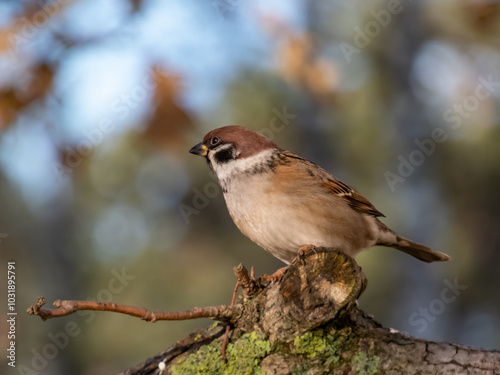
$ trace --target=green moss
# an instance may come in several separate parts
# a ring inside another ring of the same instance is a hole
[[[214,330],[215,329],[219,326],[220,322],[216,321],[208,328],[208,330],[209,332]]]
[[[324,357],[326,357],[328,362],[337,362],[339,359],[338,351],[341,345],[336,339],[335,337],[329,334],[326,334],[321,330],[313,332],[308,332],[301,336],[296,337],[294,340],[294,346],[292,350],[292,354],[304,354],[309,358],[313,358],[320,354]]]
[[[322,331],[317,331],[315,332],[308,332],[300,336],[295,337],[294,341],[294,345],[292,353],[297,354],[304,354],[308,356],[306,357],[312,358],[316,357],[316,355],[323,352],[326,347],[326,339],[324,336]]]
[[[339,362],[340,358],[340,349],[342,345],[343,344],[339,341],[333,336],[329,334],[328,334],[326,338],[327,346],[326,348],[327,362],[335,364],[335,363]]]
[[[185,358],[180,359],[176,365],[172,367],[172,371],[176,375],[209,374],[263,374],[260,364],[262,360],[270,351],[270,345],[269,341],[264,339],[263,335],[253,332],[250,334],[245,334],[233,343],[229,344],[226,351],[228,362],[225,364],[222,360],[221,354],[222,344],[220,340],[215,340],[211,343],[202,347],[195,353],[191,354]]]
[[[355,356],[352,360],[352,364],[356,367],[358,371],[357,374],[362,375],[373,375],[377,373],[378,367],[380,360],[379,356],[370,356],[365,352],[361,352]]]
[[[224,365],[221,358],[221,345],[220,341],[216,340],[208,345],[202,346],[197,352],[192,354],[185,358],[180,359],[175,366],[172,367],[172,370],[175,375],[202,374],[221,373]]]
[[[295,338],[292,344],[281,343],[273,346],[272,351],[278,351],[302,357],[294,367],[290,369],[292,374],[304,374],[314,367],[326,373],[333,373],[337,367],[347,363],[351,365],[356,374],[365,375],[373,375],[377,373],[380,360],[378,356],[372,356],[365,352],[360,352],[350,360],[342,357],[342,353],[358,350],[357,341],[351,339],[350,330],[341,330],[329,334],[322,330],[309,332]],[[229,344],[226,351],[228,362],[224,364],[221,356],[222,340],[215,340],[211,343],[201,347],[198,351],[178,360],[178,362],[171,368],[175,375],[221,374],[225,375],[234,374],[264,374],[260,363],[271,351],[271,346],[269,341],[265,339],[264,334],[253,332],[242,336],[234,342]]]
[[[304,355],[304,362],[299,363],[291,369],[292,374],[299,375],[308,373],[311,368],[321,369],[325,373],[333,371],[340,360],[340,350],[342,346],[342,342],[335,337],[329,334],[326,334],[322,329],[314,332],[309,332],[295,338],[293,344],[291,353],[297,355]]]
[[[300,375],[307,374],[307,373],[310,369],[310,365],[308,364],[298,364],[298,365],[293,368],[292,367],[291,374],[294,375]]]

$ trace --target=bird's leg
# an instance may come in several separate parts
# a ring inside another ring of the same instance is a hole
[[[226,350],[228,342],[230,330],[230,324],[227,324],[221,352],[222,358],[225,364],[226,362],[227,364]],[[234,306],[235,302],[235,300],[239,286],[239,281],[237,281],[234,289],[231,304],[231,306]],[[253,266],[252,269],[253,271]]]
[[[277,282],[281,279],[288,267],[289,266],[287,266],[279,269],[271,275],[268,275],[266,274],[260,277],[260,281],[273,283]]]

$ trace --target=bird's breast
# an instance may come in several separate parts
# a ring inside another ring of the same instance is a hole
[[[299,247],[308,244],[314,244],[320,246],[326,245],[321,241],[325,237],[324,226],[306,219],[311,214],[307,211],[315,207],[307,207],[303,200],[299,197],[289,193],[285,194],[281,191],[276,190],[276,185],[272,181],[272,175],[266,174],[257,174],[232,180],[226,186],[224,195],[229,212],[233,220],[242,233],[263,248],[286,263],[290,263],[296,255]]]

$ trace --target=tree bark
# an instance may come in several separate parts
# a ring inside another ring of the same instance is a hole
[[[247,276],[243,278],[243,294],[234,308],[242,313],[236,320],[232,318],[232,333],[227,350],[227,363],[223,362],[221,355],[222,337],[226,326],[220,323],[210,328],[195,332],[169,349],[122,373],[127,375],[160,374],[321,374],[500,374],[500,352],[496,350],[481,350],[455,344],[427,341],[383,327],[369,316],[357,308],[356,301],[366,286],[366,280],[360,268],[352,258],[337,250],[322,248],[316,248],[297,258],[288,269],[280,281],[263,288]],[[240,266],[236,273],[244,276],[247,272]]]

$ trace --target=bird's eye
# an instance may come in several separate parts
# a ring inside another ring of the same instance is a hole
[[[215,146],[221,143],[221,139],[217,137],[212,137],[210,140],[210,144],[211,146]]]

